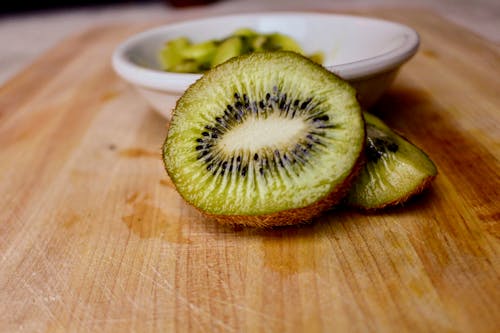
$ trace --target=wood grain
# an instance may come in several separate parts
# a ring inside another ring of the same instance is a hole
[[[94,331],[297,332],[500,332],[499,245],[500,137],[500,53],[499,48],[427,12],[395,10],[363,13],[403,22],[417,29],[422,37],[421,51],[401,72],[393,86],[374,110],[388,123],[427,151],[437,164],[440,172],[432,188],[404,207],[370,215],[342,209],[332,210],[310,225],[265,231],[217,225],[204,219],[180,199],[162,167],[160,151],[167,126],[128,85],[114,75],[108,61],[115,44],[143,26],[102,26],[67,40],[0,89],[0,311],[0,331],[15,332]]]

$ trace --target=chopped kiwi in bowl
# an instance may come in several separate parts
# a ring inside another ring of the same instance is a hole
[[[191,86],[177,102],[163,149],[165,167],[177,190],[186,201],[207,215],[223,223],[234,223],[262,227],[295,224],[310,220],[339,202],[344,196],[361,166],[365,142],[365,126],[355,90],[347,83],[311,60],[294,52],[278,51],[274,52],[257,52],[233,58],[210,70]]]
[[[167,41],[159,53],[159,60],[163,70],[171,72],[186,73],[203,73],[233,57],[254,52],[279,51],[292,51],[304,55],[305,53],[299,44],[290,36],[280,33],[260,33],[248,28],[240,28],[225,38],[221,39],[215,39],[194,43],[185,37],[180,37]],[[324,57],[322,52],[317,52],[307,56],[312,60],[320,64],[322,63]]]

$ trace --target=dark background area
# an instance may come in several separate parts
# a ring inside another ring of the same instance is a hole
[[[107,0],[102,1],[94,0],[59,0],[37,1],[4,1],[0,6],[0,13],[33,11],[49,9],[79,7],[101,5],[122,3],[125,4],[129,3],[132,4],[159,2],[159,0]]]
[[[102,1],[94,0],[59,0],[37,1],[11,1],[4,1],[0,6],[0,14],[22,12],[29,12],[50,9],[61,9],[103,5],[116,4],[135,4],[161,2],[173,7],[183,7],[207,4],[211,2],[215,2],[215,0],[138,0],[106,0]]]

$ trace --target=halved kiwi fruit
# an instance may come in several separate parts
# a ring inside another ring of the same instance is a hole
[[[404,202],[427,187],[437,174],[436,167],[430,158],[420,149],[404,138],[393,131],[384,123],[374,115],[367,113],[364,114],[367,136],[365,153],[366,157],[366,163],[359,175],[354,182],[347,197],[347,204],[367,210],[383,208],[389,206],[400,204]]]
[[[311,60],[292,52],[280,51],[255,53],[234,58],[212,69],[190,87],[177,102],[163,149],[163,157],[167,171],[181,196],[188,202],[206,214],[222,222],[258,226],[290,225],[309,220],[338,202],[345,194],[360,165],[365,139],[364,123],[354,89],[347,83]]]

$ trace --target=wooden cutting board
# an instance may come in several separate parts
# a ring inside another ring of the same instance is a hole
[[[205,220],[179,197],[163,168],[159,151],[166,133],[166,122],[149,108],[133,89],[114,74],[109,61],[113,48],[126,37],[145,26],[101,26],[64,41],[0,89],[0,321],[0,332],[106,331],[289,332],[500,332],[499,192],[500,188],[500,48],[428,12],[395,10],[362,13],[398,21],[416,28],[423,38],[419,54],[401,70],[396,83],[374,110],[391,125],[427,151],[439,167],[439,175],[431,189],[404,207],[369,215],[343,209],[329,212],[310,225],[272,230],[257,230],[220,226]]]

